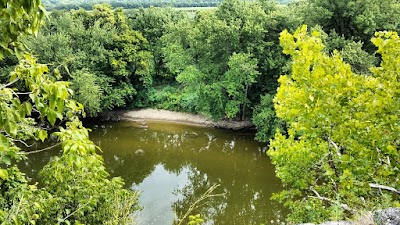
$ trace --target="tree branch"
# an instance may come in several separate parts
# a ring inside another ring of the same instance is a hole
[[[0,90],[5,88],[9,86],[10,86],[20,80],[18,79],[20,78],[16,78],[15,80],[11,82],[0,87]]]
[[[344,209],[352,213],[353,214],[357,213],[356,212],[356,211],[350,208],[347,204],[341,203],[337,201],[332,200],[332,199],[321,196],[313,187],[310,187],[310,190],[317,196],[309,196],[307,197],[315,198],[325,201],[335,204],[339,205],[340,206]]]
[[[84,204],[83,205],[79,204],[77,208],[73,212],[69,214],[61,220],[64,222],[65,221],[74,214],[84,207],[90,203],[90,201],[89,201]],[[89,200],[93,198],[91,197],[89,197]]]
[[[38,153],[44,151],[49,150],[56,147],[60,145],[62,143],[58,143],[52,146],[47,147],[42,149],[33,151],[25,152],[23,153],[27,155],[30,154]]]
[[[177,223],[177,225],[181,225],[186,218],[190,215],[192,211],[198,207],[201,202],[209,198],[214,197],[224,196],[224,194],[212,194],[212,193],[216,188],[220,186],[219,184],[214,184],[198,199],[192,204],[190,205],[188,210],[186,212],[182,218],[181,217]]]
[[[328,137],[328,141],[332,144],[335,149],[338,156],[341,157],[341,156],[340,150],[338,146],[335,142],[334,143],[330,137]]]
[[[4,136],[11,139],[11,141],[16,142],[18,142],[22,144],[27,148],[29,148],[33,146],[33,144],[31,145],[28,144],[24,141],[19,139],[15,139],[9,134],[5,131],[4,130],[5,135]]]
[[[370,183],[369,186],[372,188],[377,188],[377,189],[390,191],[400,195],[400,190],[398,190],[392,187],[386,186],[383,185]]]
[[[19,95],[28,95],[34,92],[14,92],[14,94]]]

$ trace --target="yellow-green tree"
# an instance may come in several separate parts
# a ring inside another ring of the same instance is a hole
[[[274,100],[277,116],[285,121],[288,127],[288,135],[276,134],[268,153],[276,167],[276,174],[282,181],[286,189],[273,197],[283,202],[291,211],[288,220],[298,222],[318,222],[328,219],[338,219],[350,217],[358,210],[372,209],[399,205],[400,174],[399,135],[400,89],[399,85],[400,65],[400,39],[396,32],[380,32],[371,40],[378,48],[377,52],[383,58],[380,67],[372,68],[372,75],[359,75],[352,72],[352,68],[344,62],[338,52],[328,55],[323,52],[324,47],[318,33],[307,34],[307,29],[305,25],[292,34],[286,31],[281,32],[280,41],[285,53],[291,55],[293,62],[291,74],[279,77],[280,86]]]

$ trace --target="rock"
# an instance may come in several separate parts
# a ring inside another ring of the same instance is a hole
[[[387,208],[387,209],[375,211],[373,214],[373,216],[374,222],[378,225],[400,225],[400,208]]]

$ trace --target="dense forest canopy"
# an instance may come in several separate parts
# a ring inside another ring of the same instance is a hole
[[[42,217],[51,221],[51,215],[46,210],[61,205],[56,213],[62,219],[71,213],[68,201],[78,202],[77,208],[83,212],[101,207],[111,210],[116,205],[101,205],[102,200],[122,196],[129,196],[121,203],[128,207],[127,214],[135,207],[135,195],[122,189],[121,180],[109,180],[100,159],[93,151],[94,145],[87,138],[87,132],[77,120],[80,113],[94,118],[104,112],[117,109],[144,108],[157,108],[206,115],[216,120],[252,120],[257,129],[256,139],[271,144],[268,153],[276,167],[277,175],[282,181],[286,190],[274,196],[292,211],[288,218],[292,222],[318,222],[329,219],[354,218],[355,212],[399,205],[399,196],[389,190],[400,189],[399,128],[399,59],[400,3],[396,0],[315,0],[299,1],[286,5],[266,0],[223,0],[215,9],[187,12],[167,7],[152,7],[127,10],[113,7],[117,1],[101,4],[90,1],[61,1],[73,8],[86,4],[89,10],[53,10],[44,26],[38,31],[38,19],[30,18],[34,31],[19,25],[22,17],[9,21],[11,17],[3,18],[0,72],[2,109],[8,109],[2,114],[0,141],[7,143],[5,149],[12,149],[11,153],[1,153],[0,185],[16,182],[23,193],[32,199],[33,193],[28,188],[28,182],[10,162],[20,149],[15,147],[15,139],[30,138],[42,141],[50,135],[42,126],[52,126],[64,119],[73,120],[56,135],[63,144],[64,154],[44,169],[44,184],[50,186],[37,201],[46,206]],[[98,193],[93,207],[80,207],[85,199],[68,191],[68,182],[75,181],[54,176],[53,171],[70,172],[70,167],[84,168],[86,165],[93,173],[98,165],[101,170],[99,177],[77,176],[85,185],[92,177],[105,191],[115,187],[117,196]],[[24,74],[34,68],[34,77],[42,77],[52,88],[40,87],[27,82],[27,87],[15,80],[16,75]],[[1,205],[0,217],[13,212],[13,199],[23,200],[8,186],[1,189],[1,194],[9,196]],[[71,160],[60,165],[72,152],[90,163],[75,165]],[[71,139],[78,138],[83,147],[71,148]],[[49,195],[58,199],[53,205],[47,205],[46,200]],[[19,137],[16,131],[21,129],[34,135]],[[61,179],[66,182],[58,188],[51,178]],[[43,1],[50,6],[57,9],[59,1]],[[99,218],[106,218],[109,212],[99,211]],[[23,55],[30,49],[37,58]],[[13,12],[8,5],[3,5],[4,12]],[[51,85],[58,85],[64,91],[59,92]],[[36,118],[30,118],[34,108]],[[375,187],[387,187],[385,192]],[[29,95],[18,94],[31,90]],[[62,83],[51,83],[60,78]],[[38,211],[33,205],[29,210]],[[38,11],[44,16],[41,6]],[[11,179],[8,174],[17,174]],[[40,118],[40,126],[35,125]]]

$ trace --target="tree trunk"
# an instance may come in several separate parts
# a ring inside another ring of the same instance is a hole
[[[245,111],[247,98],[248,88],[250,86],[246,85],[245,96],[243,101],[242,110],[242,116],[241,121],[244,121],[245,117]]]

